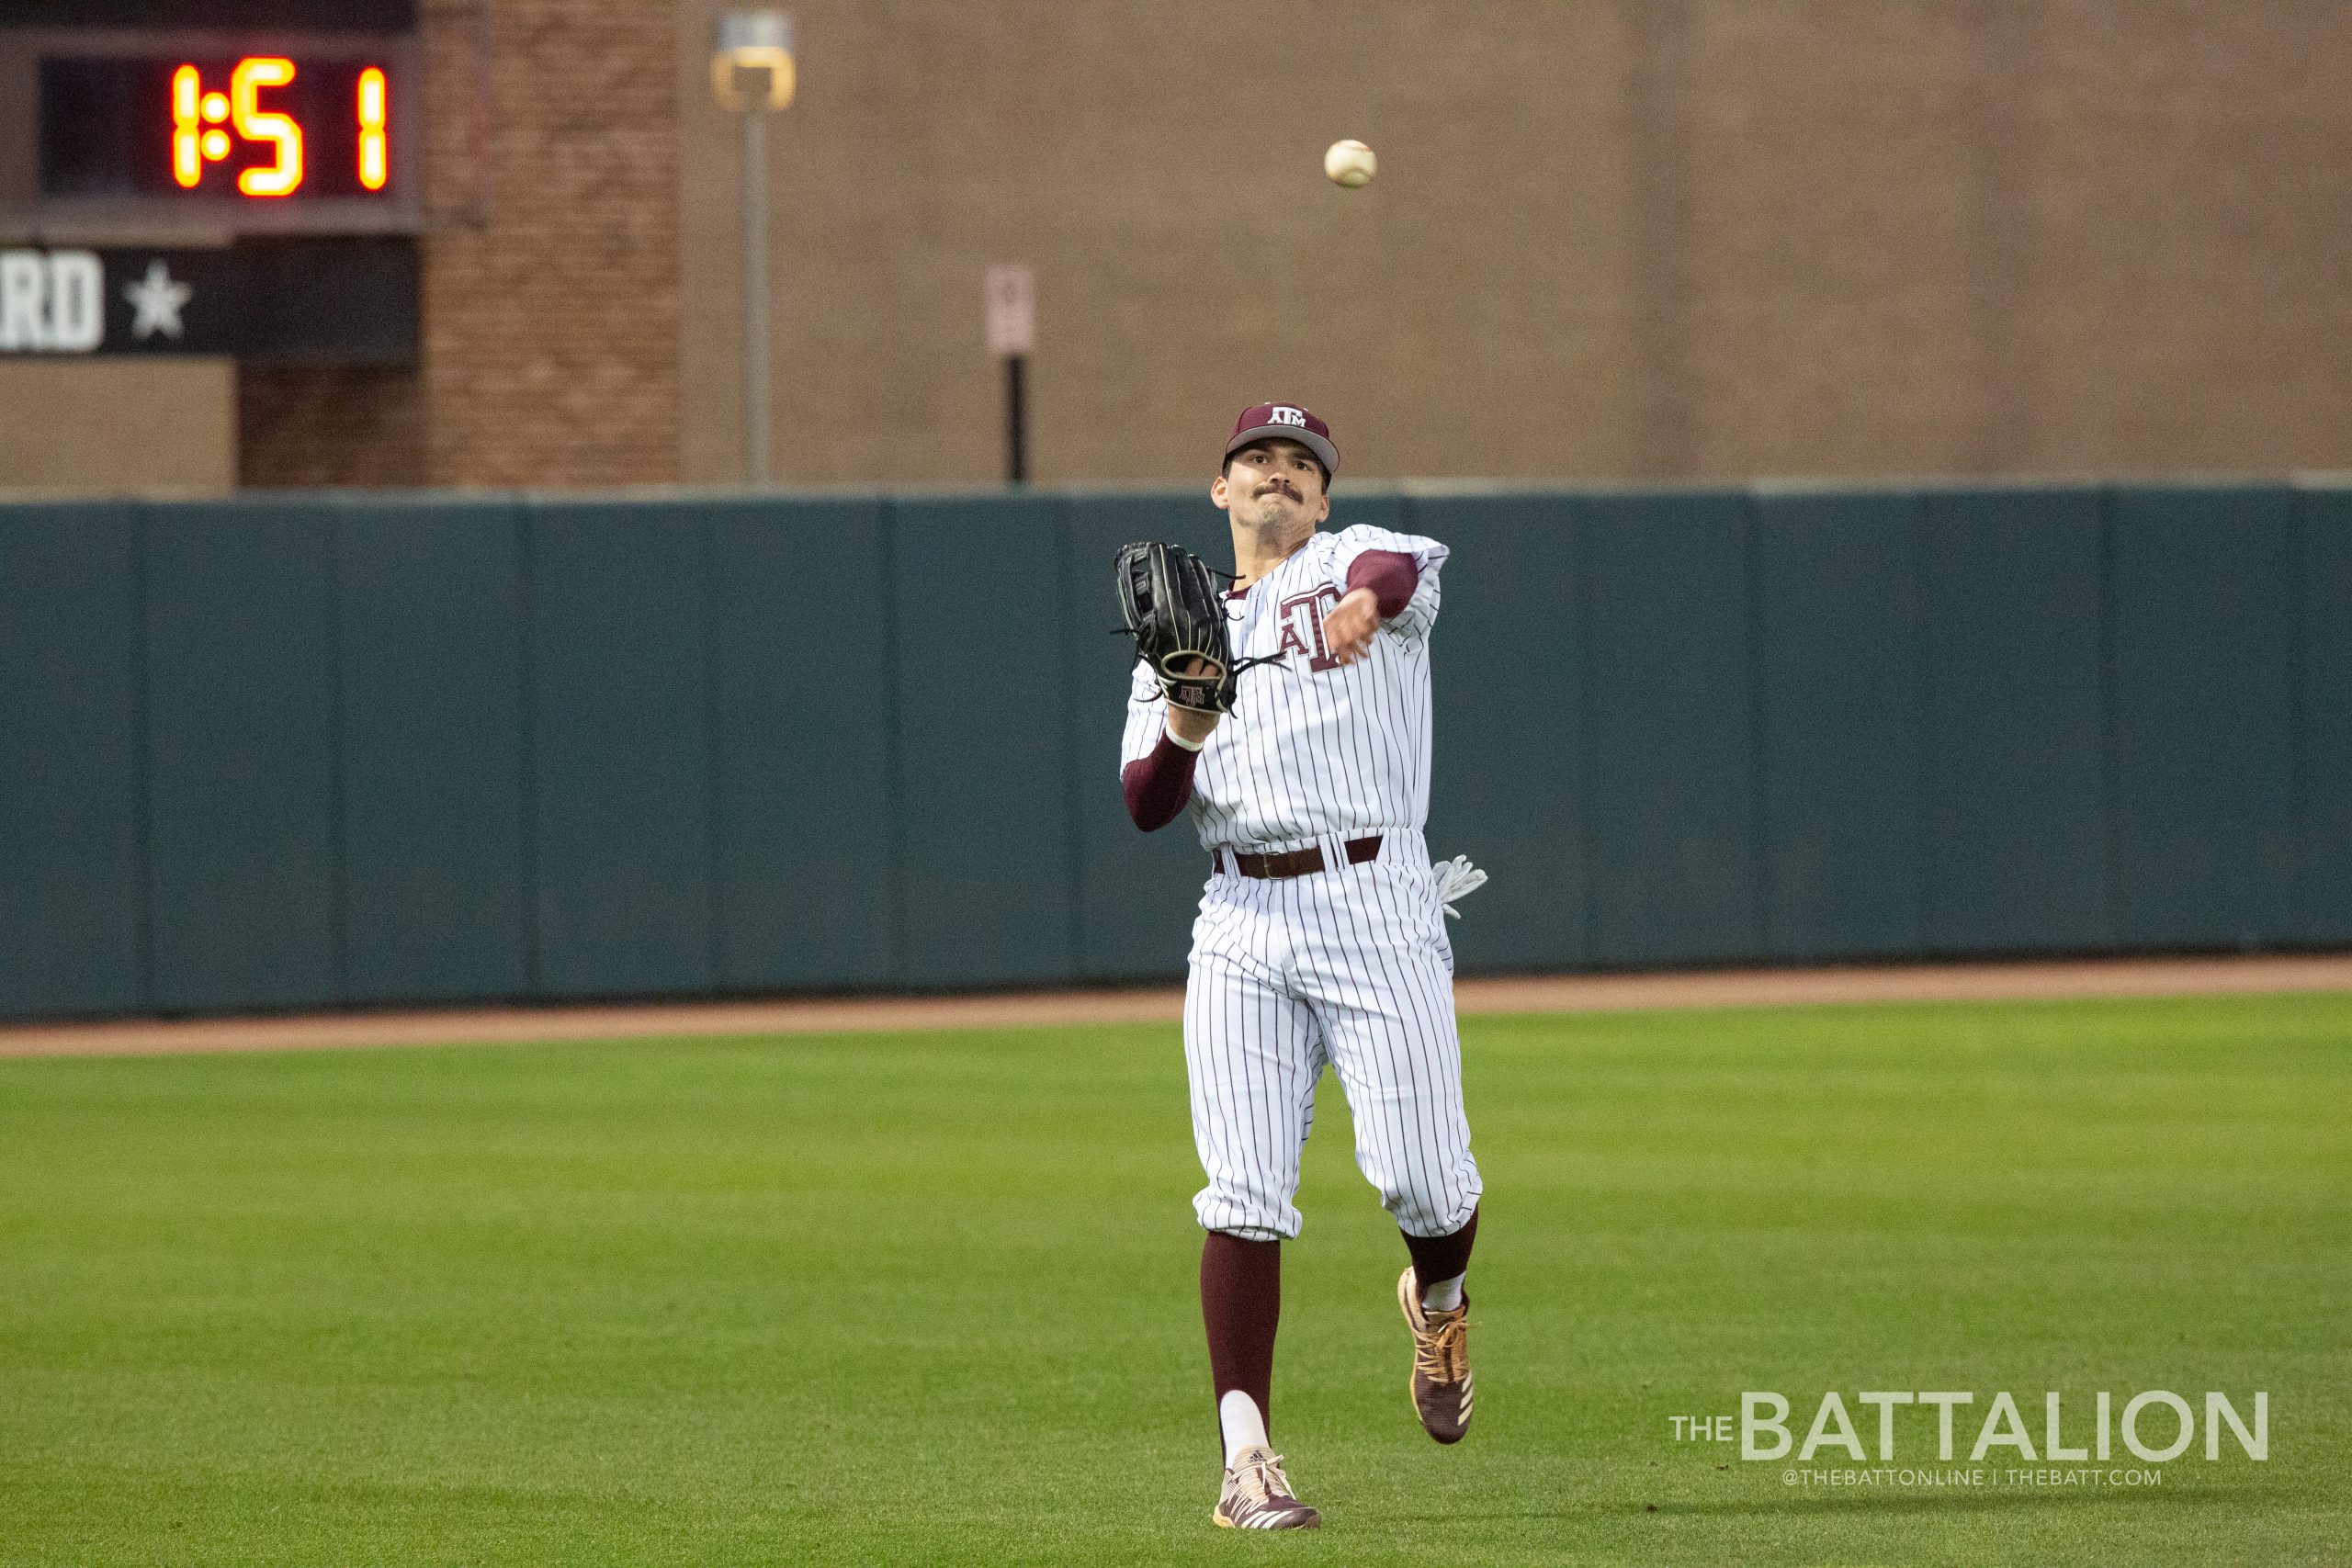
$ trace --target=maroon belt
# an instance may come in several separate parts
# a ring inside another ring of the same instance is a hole
[[[1295,851],[1271,855],[1222,849],[1213,852],[1213,865],[1221,871],[1229,863],[1240,875],[1254,879],[1284,879],[1323,872],[1328,867],[1322,847],[1312,845]],[[1349,864],[1360,864],[1375,859],[1383,844],[1383,836],[1374,835],[1347,840],[1342,847]]]

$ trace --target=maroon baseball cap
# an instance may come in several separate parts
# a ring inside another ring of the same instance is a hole
[[[1327,485],[1340,464],[1327,423],[1298,404],[1270,402],[1254,405],[1241,412],[1225,448],[1225,457],[1252,442],[1272,437],[1295,441],[1307,447],[1324,467]]]

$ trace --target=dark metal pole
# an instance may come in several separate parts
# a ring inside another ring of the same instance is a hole
[[[1007,482],[1012,485],[1025,484],[1028,476],[1025,433],[1025,356],[1018,354],[1006,355],[1006,462]]]
[[[765,146],[766,105],[763,97],[751,102],[743,117],[741,211],[745,482],[753,486],[765,486],[771,479],[769,293],[767,250],[767,175]]]

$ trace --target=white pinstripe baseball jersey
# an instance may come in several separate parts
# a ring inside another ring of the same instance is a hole
[[[1236,658],[1283,657],[1242,674],[1234,711],[1217,723],[1192,767],[1188,809],[1204,849],[1278,853],[1317,845],[1326,870],[1282,879],[1251,879],[1225,855],[1204,886],[1193,933],[1184,1030],[1195,1142],[1208,1182],[1194,1201],[1203,1226],[1257,1240],[1296,1236],[1302,1219],[1293,1201],[1317,1079],[1327,1065],[1337,1069],[1355,1116],[1358,1165],[1402,1228],[1416,1237],[1451,1235],[1470,1220],[1482,1191],[1464,1109],[1452,993],[1452,956],[1434,870],[1421,832],[1430,795],[1431,723],[1429,649],[1446,547],[1431,539],[1359,525],[1310,538],[1244,593],[1227,600]],[[1409,557],[1417,571],[1411,596],[1381,624],[1365,656],[1343,667],[1328,656],[1321,622],[1347,592],[1351,566],[1370,551]],[[1139,663],[1122,745],[1122,766],[1164,761],[1165,700]],[[1378,852],[1359,862],[1348,841],[1378,837]]]
[[[1431,731],[1428,639],[1440,603],[1439,570],[1449,550],[1436,540],[1360,525],[1311,536],[1304,546],[1228,604],[1232,647],[1237,659],[1283,653],[1283,661],[1247,671],[1241,677],[1235,712],[1219,724],[1202,750],[1188,806],[1204,848],[1289,849],[1334,834],[1341,838],[1424,826],[1428,810]],[[1368,656],[1342,668],[1326,655],[1321,619],[1345,595],[1349,567],[1366,551],[1391,551],[1413,557],[1420,576],[1404,611],[1383,625]],[[1122,749],[1123,765],[1150,754],[1164,729],[1165,701],[1143,663],[1135,667]]]

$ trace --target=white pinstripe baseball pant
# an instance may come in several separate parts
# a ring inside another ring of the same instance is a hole
[[[1336,1068],[1356,1125],[1356,1163],[1403,1230],[1417,1236],[1449,1235],[1468,1222],[1482,1191],[1464,1116],[1452,986],[1452,955],[1422,836],[1410,829],[1387,831],[1375,860],[1348,866],[1339,834],[1322,841],[1328,871],[1278,881],[1244,878],[1223,865],[1206,883],[1194,928],[1184,1029],[1195,1143],[1208,1182],[1194,1201],[1201,1225],[1256,1240],[1296,1237],[1303,1221],[1294,1201],[1317,1081],[1327,1062]]]

